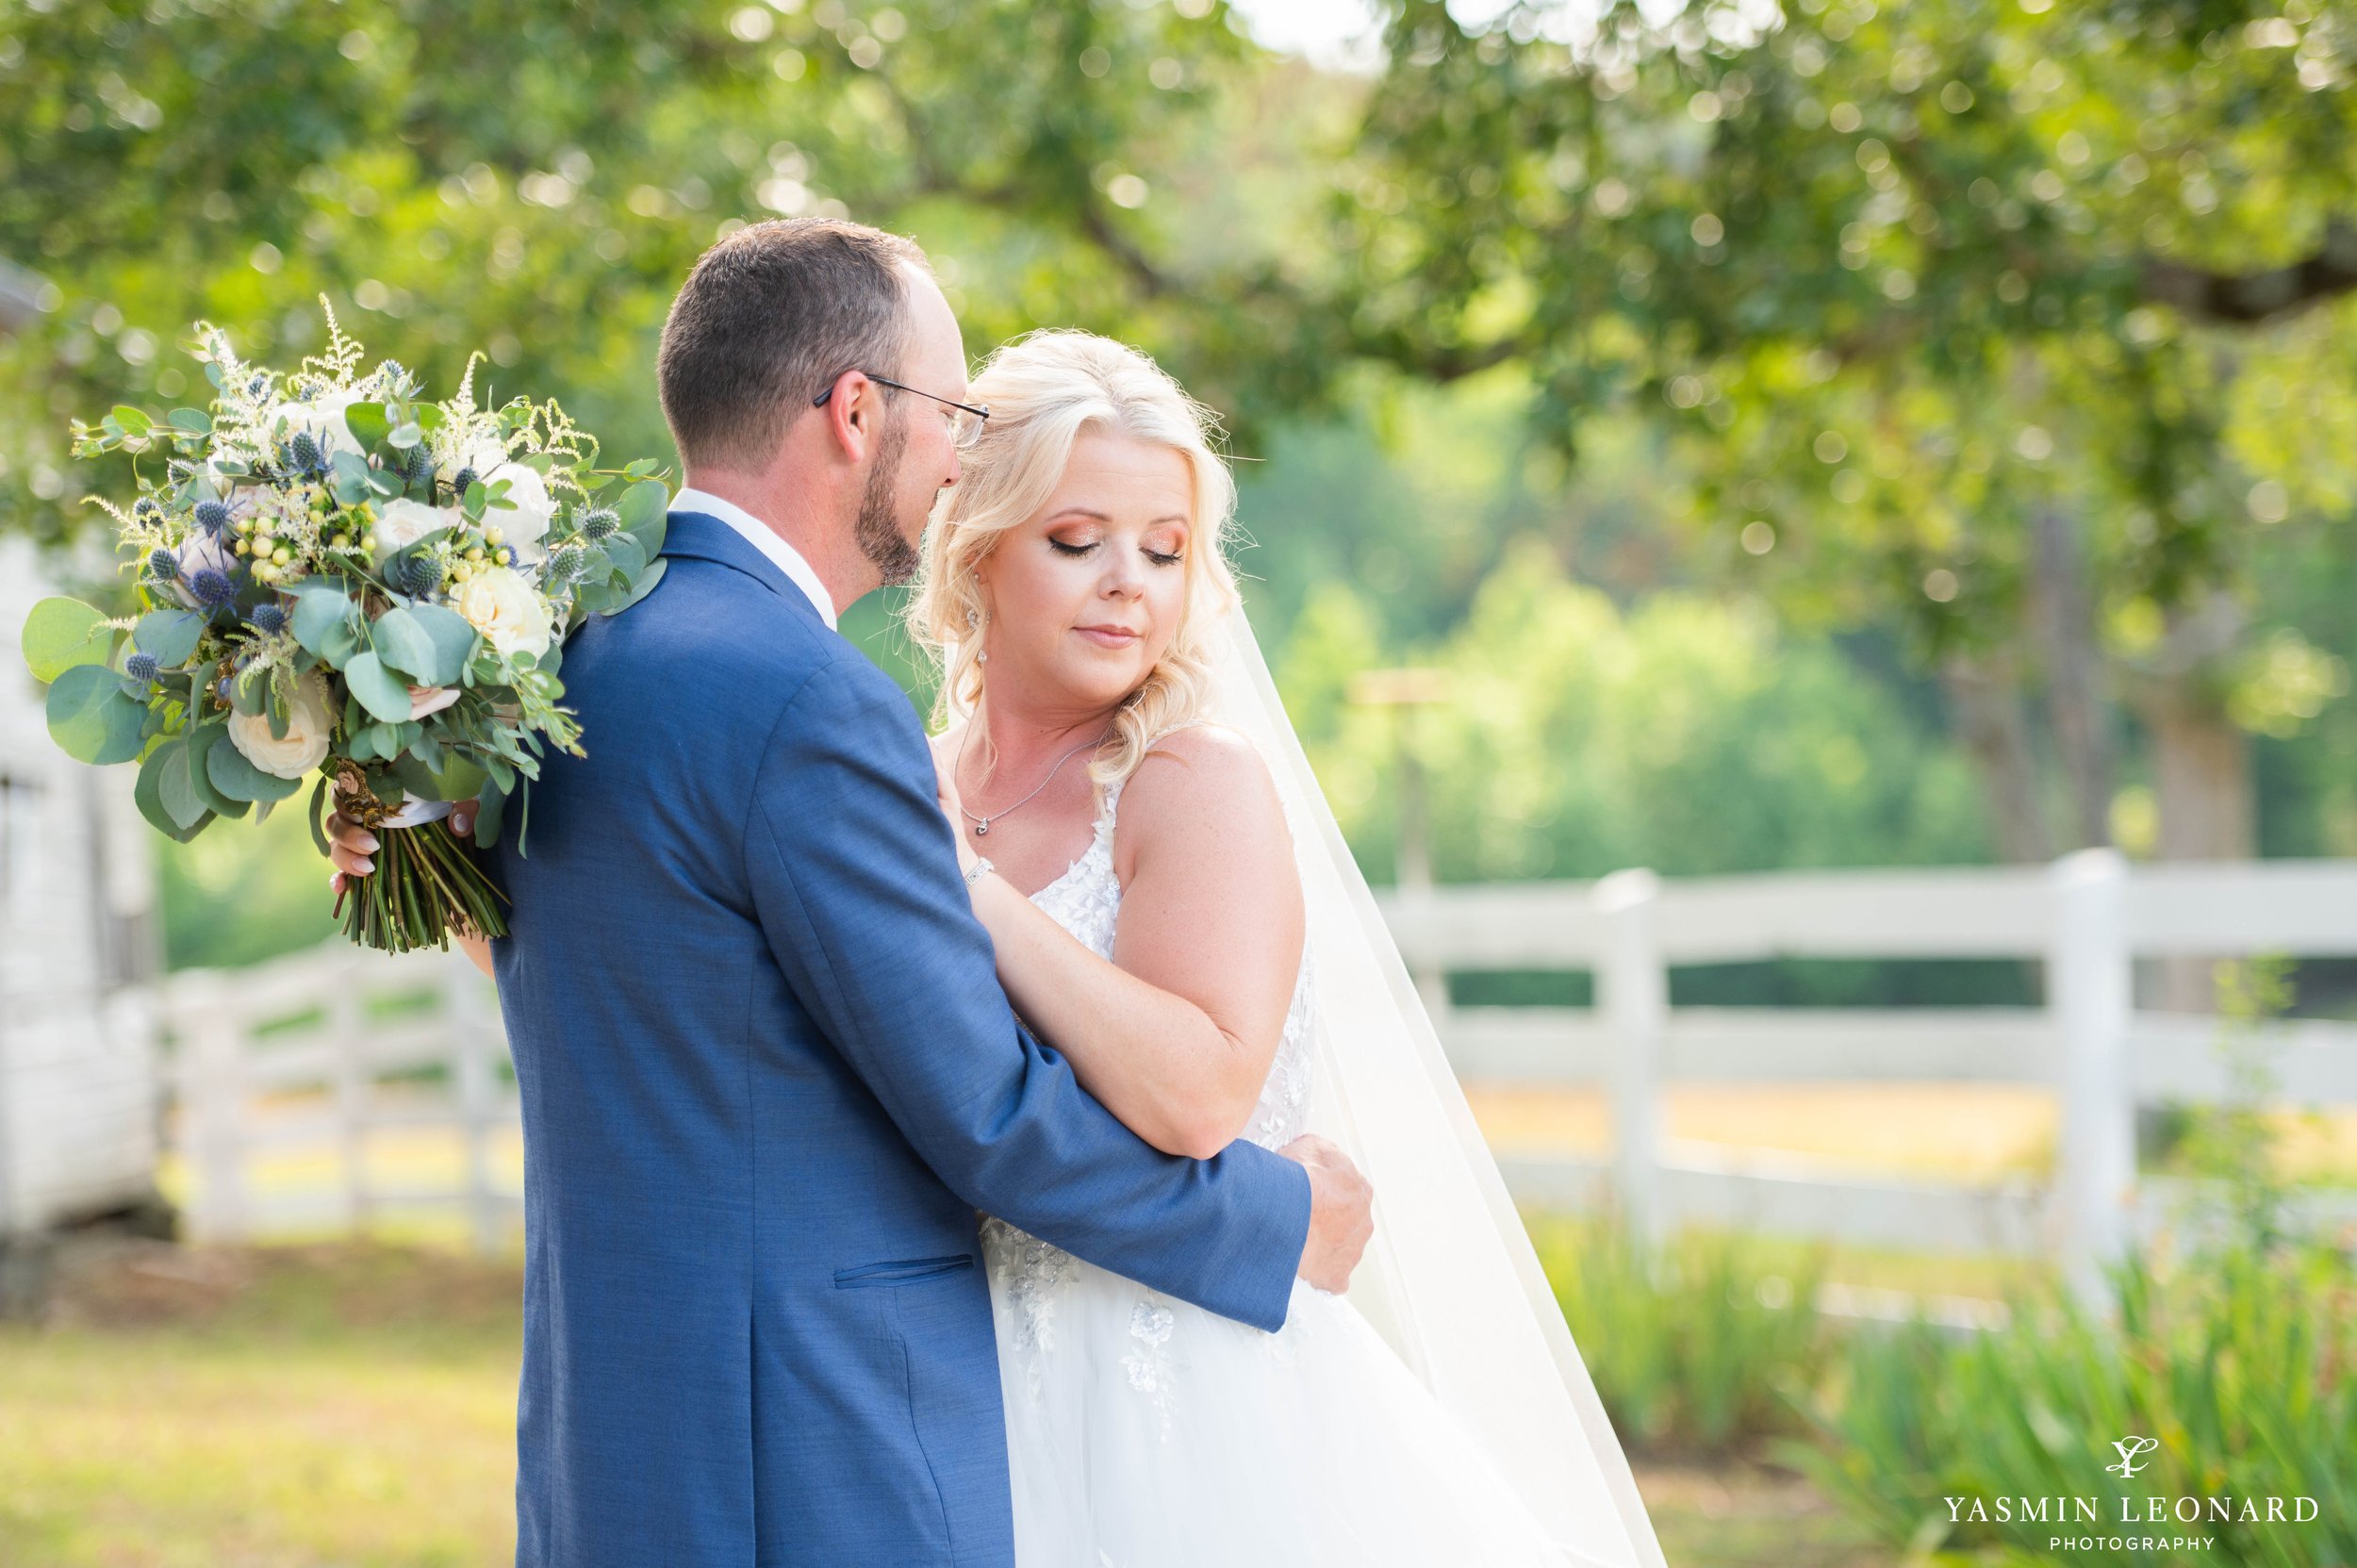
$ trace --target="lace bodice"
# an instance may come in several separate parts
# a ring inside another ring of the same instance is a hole
[[[1039,1400],[1046,1358],[1057,1348],[1059,1307],[1082,1279],[1083,1269],[1070,1254],[995,1216],[981,1227],[986,1263],[1007,1308],[1005,1354],[1014,1359],[1022,1387],[1033,1402]],[[1032,896],[1032,900],[1083,944],[1111,962],[1122,891],[1112,862],[1114,823],[1120,788],[1108,788],[1089,847],[1063,875]],[[1310,1076],[1310,1040],[1314,993],[1312,967],[1306,947],[1273,1065],[1244,1135],[1266,1147],[1278,1148],[1305,1131]],[[1171,1370],[1165,1348],[1177,1324],[1173,1307],[1156,1292],[1102,1275],[1104,1283],[1122,1292],[1130,1307],[1120,1366],[1128,1386],[1167,1418]]]
[[[1108,788],[1089,846],[1063,875],[1031,896],[1032,901],[1092,950],[1111,962],[1122,892],[1113,865],[1113,841],[1120,784]],[[1266,1147],[1277,1148],[1305,1132],[1310,1078],[1309,1040],[1314,988],[1311,962],[1305,948],[1278,1048],[1244,1136]]]

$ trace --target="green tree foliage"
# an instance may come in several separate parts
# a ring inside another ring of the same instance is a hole
[[[1236,187],[1203,152],[1258,114],[1302,114],[1304,102],[1226,91],[1264,65],[1210,0],[1147,8],[994,0],[631,6],[551,0],[368,0],[334,7],[54,0],[0,13],[0,256],[49,280],[0,355],[7,375],[0,523],[59,535],[74,518],[60,435],[68,416],[186,387],[174,338],[199,315],[226,325],[248,353],[282,358],[316,346],[324,331],[314,300],[325,291],[366,336],[437,383],[454,379],[468,353],[487,348],[499,380],[561,398],[620,450],[662,450],[650,368],[662,313],[692,261],[726,226],[774,213],[846,213],[916,234],[934,254],[977,349],[1035,324],[1083,322],[1168,348],[1199,338],[1244,344],[1281,367],[1265,328],[1218,324],[1286,238],[1263,209],[1282,180]],[[1234,289],[1185,269],[1219,235]]]
[[[1435,874],[1448,881],[1591,877],[1632,865],[1675,874],[1815,866],[1949,863],[1987,858],[1978,801],[1960,757],[1827,643],[1784,639],[1761,608],[1691,594],[1663,593],[1624,613],[1599,590],[1566,580],[1547,551],[1529,543],[1485,582],[1464,624],[1421,653],[1446,679],[1448,701],[1413,714],[1409,743],[1429,778]],[[1382,660],[1373,612],[1349,587],[1332,584],[1311,597],[1277,671],[1295,722],[1360,860],[1378,881],[1391,874],[1396,817],[1396,712],[1351,704],[1350,677]]]
[[[1925,660],[1948,673],[2015,852],[2045,852],[2017,701],[2036,687],[2072,786],[2061,839],[2101,839],[2111,791],[2111,702],[2128,700],[2152,736],[2166,850],[2222,853],[2249,843],[2249,785],[2235,734],[2303,722],[2346,685],[2346,664],[2253,600],[2268,557],[2317,525],[2345,526],[2347,460],[2323,449],[2357,408],[2345,346],[2357,252],[2349,65],[2357,11],[2304,0],[2283,8],[2203,0],[2076,6],[2042,0],[1803,0],[1780,13],[1723,3],[1659,12],[1624,0],[1574,36],[1560,7],[1520,6],[1475,32],[1435,0],[1410,0],[1393,15],[1391,61],[1336,210],[1337,241],[1357,260],[1347,305],[1355,342],[1390,362],[1444,380],[1505,360],[1527,364],[1545,390],[1542,423],[1568,444],[1596,409],[1635,403],[1669,421],[1697,488],[1687,517],[1704,548],[1802,618],[1837,624],[1894,618]]]

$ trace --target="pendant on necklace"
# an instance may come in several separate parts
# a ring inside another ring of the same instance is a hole
[[[989,832],[989,818],[981,818],[977,824],[975,831],[978,836],[985,834]]]

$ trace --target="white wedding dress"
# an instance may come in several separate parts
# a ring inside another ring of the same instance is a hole
[[[1295,1280],[1286,1326],[1275,1335],[1233,1322],[1115,1276],[994,1218],[981,1230],[998,1344],[1019,1568],[1455,1568],[1460,1565],[1590,1565],[1601,1560],[1552,1539],[1479,1445],[1349,1301]],[[1112,861],[1118,787],[1108,791],[1088,850],[1033,900],[1091,949],[1110,960],[1121,894]],[[1273,1149],[1306,1131],[1312,1081],[1313,966],[1306,950],[1279,1048],[1245,1135]]]

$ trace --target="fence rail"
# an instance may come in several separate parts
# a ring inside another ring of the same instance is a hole
[[[1384,900],[1384,912],[1426,998],[1444,994],[1437,977],[1450,970],[1578,968],[1595,977],[1592,1009],[1448,1009],[1435,1021],[1463,1080],[1601,1083],[1610,1098],[1616,1147],[1610,1161],[1513,1156],[1502,1161],[1510,1187],[1525,1200],[1580,1208],[1610,1197],[1648,1232],[1691,1219],[1869,1243],[2051,1255],[2090,1294],[2101,1291],[2101,1264],[2186,1209],[2183,1182],[2138,1180],[2134,1126],[2140,1102],[2216,1100],[2236,1091],[2217,1018],[2138,1012],[2131,1004],[2138,958],[2357,955],[2357,862],[2253,862],[2134,867],[2112,850],[2069,855],[2049,867],[1788,873],[1667,882],[1639,869],[1583,883],[1436,887]],[[1788,1082],[1833,1079],[2016,1082],[2053,1088],[2063,1114],[2052,1181],[1972,1185],[1861,1176],[1804,1159],[1670,1143],[1662,1134],[1661,1088],[1670,1081]],[[1798,957],[2026,959],[2043,966],[2045,1004],[2034,1008],[1830,1010],[1670,1007],[1668,975],[1673,966]],[[2249,1026],[2243,1048],[2266,1066],[2280,1103],[2357,1103],[2357,1025],[2303,1019]],[[2357,1220],[2357,1194],[2304,1193],[2298,1201],[2315,1219]]]
[[[436,953],[391,959],[338,944],[238,972],[191,971],[171,977],[166,1013],[177,1040],[166,1076],[177,1100],[176,1136],[191,1178],[190,1227],[206,1239],[239,1239],[272,1230],[336,1224],[364,1227],[394,1210],[454,1207],[465,1215],[475,1246],[487,1251],[503,1245],[517,1222],[521,1197],[495,1172],[495,1146],[521,1127],[503,1033],[490,985],[459,955]],[[371,1144],[382,1133],[404,1131],[454,1133],[459,1152],[459,1180],[420,1187],[380,1182],[372,1175]],[[255,1156],[321,1147],[334,1150],[337,1178],[330,1185],[280,1189],[255,1180]]]
[[[2169,1217],[2184,1194],[2179,1184],[2137,1179],[2134,1123],[2138,1103],[2215,1100],[2235,1091],[2215,1020],[2133,1009],[2132,966],[2140,956],[2357,955],[2357,863],[2271,862],[2147,868],[2093,850],[2043,867],[1872,870],[1668,881],[1636,870],[1584,883],[1442,887],[1386,900],[1385,912],[1427,998],[1447,970],[1562,968],[1594,973],[1593,1008],[1442,1008],[1436,1022],[1461,1077],[1471,1083],[1602,1084],[1610,1104],[1615,1147],[1607,1160],[1508,1154],[1500,1164],[1524,1201],[1579,1209],[1612,1197],[1649,1232],[1688,1220],[1917,1248],[2052,1255],[2092,1290],[2102,1261]],[[454,955],[391,960],[338,947],[239,973],[174,976],[164,1015],[180,1029],[171,1077],[180,1098],[179,1135],[194,1177],[193,1220],[203,1233],[236,1236],[275,1224],[370,1217],[415,1201],[459,1205],[485,1246],[508,1234],[519,1200],[496,1177],[494,1148],[519,1123],[490,987]],[[2051,1087],[2063,1110],[2053,1178],[1971,1184],[1879,1176],[1789,1156],[1680,1142],[1666,1136],[1660,1096],[1670,1082],[1787,1083],[1837,1081],[2009,1082]],[[1674,966],[1791,957],[2031,959],[2044,966],[2045,1001],[2039,1007],[1888,1009],[1672,1008],[1668,980]],[[2303,1020],[2252,1026],[2247,1048],[2268,1065],[2285,1102],[2357,1104],[2357,1024]],[[454,1131],[463,1149],[462,1180],[425,1192],[375,1184],[368,1170],[371,1139],[404,1128]],[[342,1174],[334,1191],[272,1195],[251,1181],[252,1153],[301,1144],[333,1147]],[[2357,1218],[2357,1197],[2308,1196],[2317,1216]]]

